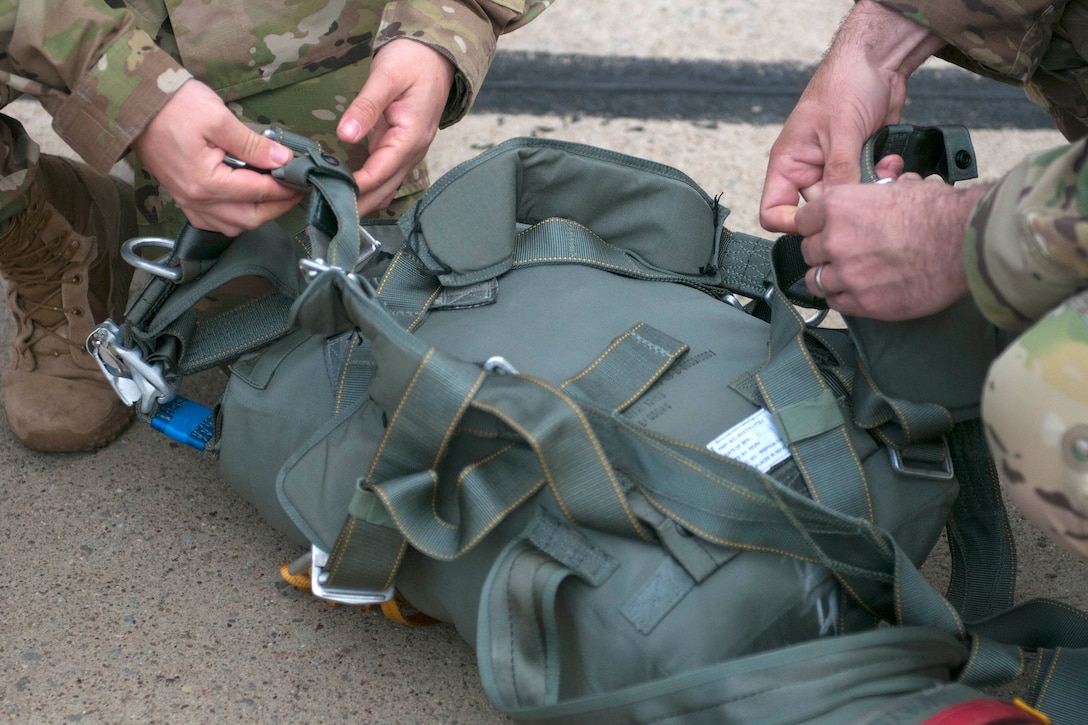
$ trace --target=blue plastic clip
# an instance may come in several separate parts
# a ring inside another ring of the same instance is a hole
[[[212,410],[206,406],[176,395],[171,401],[161,406],[150,422],[152,428],[163,433],[169,437],[204,452],[208,442],[212,439],[214,432],[214,422]]]

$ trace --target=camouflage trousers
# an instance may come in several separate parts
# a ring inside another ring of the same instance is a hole
[[[347,161],[350,168],[360,169],[369,156],[365,141],[358,145],[345,145],[336,137],[336,127],[342,113],[360,90],[370,68],[368,59],[353,65],[279,89],[231,101],[228,105],[241,120],[254,127],[278,126],[302,134],[319,142],[326,150]],[[138,159],[134,159],[137,208],[141,234],[173,237],[184,223],[184,217],[165,191],[141,166]],[[424,161],[405,178],[392,204],[372,216],[397,217],[417,199],[430,183]],[[281,221],[291,231],[300,226],[305,215],[301,212],[290,215]]]
[[[1082,292],[1065,301],[1019,337],[992,365],[984,391],[982,411],[989,441],[1006,494],[1028,519],[1048,533],[1067,550],[1088,560],[1088,292]]]

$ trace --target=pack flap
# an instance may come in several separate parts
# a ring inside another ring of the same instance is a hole
[[[574,220],[617,247],[631,252],[649,266],[690,275],[704,274],[715,266],[722,225],[728,213],[687,176],[671,167],[588,146],[544,139],[518,138],[506,142],[446,173],[400,221],[407,241],[431,273],[441,276],[445,285],[474,283],[510,269],[517,224],[531,225],[555,216]]]
[[[984,318],[969,298],[963,298],[949,308],[928,317],[898,322],[889,322],[850,317],[846,320],[856,342],[861,359],[873,387],[887,397],[916,402],[934,402],[946,408],[957,421],[976,417],[984,380],[990,364],[1008,342],[1007,337]]]

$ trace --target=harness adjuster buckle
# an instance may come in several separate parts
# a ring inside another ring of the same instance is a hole
[[[952,480],[954,476],[954,468],[947,442],[941,438],[943,455],[940,461],[931,466],[923,466],[916,463],[908,463],[904,458],[901,451],[891,446],[887,447],[893,470],[904,475],[933,480]]]
[[[329,553],[313,544],[310,557],[311,591],[314,596],[333,602],[349,605],[367,605],[380,604],[390,601],[394,598],[394,586],[383,591],[334,587],[327,586],[329,574],[325,569],[328,563]]]

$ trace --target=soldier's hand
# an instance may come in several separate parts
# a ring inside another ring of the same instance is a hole
[[[829,188],[820,197],[802,206],[795,215],[798,232],[803,235],[802,254],[811,268],[805,277],[810,290],[825,297],[830,307],[844,314],[887,320],[902,320],[926,316],[941,311],[968,292],[963,257],[964,238],[971,212],[988,187],[953,188],[939,179],[923,180],[916,174],[905,174],[892,184],[846,184]],[[815,283],[816,271],[820,266],[820,287]]]
[[[292,157],[291,150],[247,128],[211,89],[196,80],[189,80],[180,88],[134,142],[133,147],[143,163],[167,190],[194,226],[234,236],[279,216],[300,200],[301,196],[267,175],[244,169],[232,169],[223,163],[226,153],[261,169],[272,169],[286,164]]]
[[[860,180],[860,152],[867,138],[884,125],[898,122],[905,101],[908,76],[943,43],[921,25],[872,1],[860,0],[847,18],[771,150],[760,207],[761,224],[769,231],[796,232],[794,217],[801,199],[813,200],[831,186]],[[894,176],[892,159],[877,165],[880,176]]]
[[[369,157],[362,169],[356,170],[354,176],[360,190],[359,207],[361,216],[389,204],[405,176],[423,159],[436,134],[454,78],[454,67],[447,58],[427,45],[409,39],[398,39],[383,47],[373,58],[368,78],[362,90],[344,113],[338,127],[338,138],[347,143],[359,143],[369,133]]]

